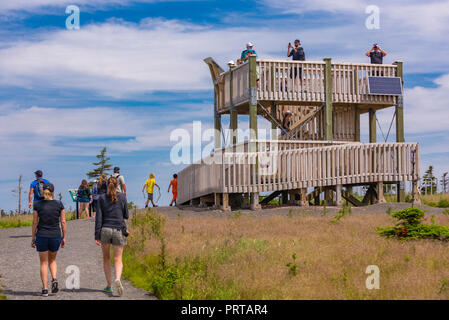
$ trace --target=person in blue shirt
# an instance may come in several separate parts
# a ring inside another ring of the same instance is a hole
[[[46,179],[43,178],[43,172],[40,170],[38,170],[34,172],[35,176],[36,179],[30,184],[29,197],[29,202],[28,206],[30,210],[37,202],[38,202],[44,199],[43,190],[43,185],[44,185],[51,182],[50,181]]]
[[[257,54],[256,52],[253,48],[253,44],[250,42],[249,41],[246,45],[246,50],[242,51],[241,56],[241,57],[237,62],[238,65],[243,63],[247,61],[249,56],[251,55],[255,55],[257,58]]]

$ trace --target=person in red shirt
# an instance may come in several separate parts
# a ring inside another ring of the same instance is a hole
[[[173,196],[171,203],[170,204],[170,206],[172,206],[174,202],[175,206],[177,205],[176,200],[177,202],[177,182],[178,184],[177,178],[177,174],[174,174],[173,177],[173,181],[172,179],[169,185],[167,193],[168,192],[170,192],[170,188],[172,188],[172,192]]]

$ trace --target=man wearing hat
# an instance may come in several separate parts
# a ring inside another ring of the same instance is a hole
[[[35,176],[36,179],[30,184],[29,197],[29,201],[28,205],[29,209],[32,209],[35,203],[44,199],[43,192],[43,186],[48,183],[50,183],[50,181],[46,179],[43,178],[43,174],[42,170],[38,170],[34,172]]]
[[[246,50],[242,51],[241,56],[242,57],[238,60],[238,64],[241,64],[247,61],[250,55],[255,55],[257,58],[257,54],[256,52],[253,48],[254,45],[250,42],[249,41],[246,45]]]
[[[117,192],[123,193],[126,195],[127,194],[125,181],[124,177],[120,174],[120,168],[118,167],[114,167],[112,177],[116,178],[118,183]]]

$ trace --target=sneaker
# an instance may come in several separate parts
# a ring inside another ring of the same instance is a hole
[[[148,204],[147,206],[146,204],[145,209],[148,208]]]
[[[154,205],[153,207],[158,207],[158,205]]]
[[[42,296],[44,297],[48,297],[49,296],[48,291],[48,289],[42,289]]]
[[[57,279],[52,279],[51,290],[52,293],[57,293],[59,291],[58,284],[58,283]]]
[[[108,293],[112,293],[113,291],[111,287],[110,286],[106,286],[103,290],[103,292]]]
[[[115,281],[115,285],[118,295],[121,296],[123,295],[123,292],[124,290],[121,282],[120,279],[116,279]]]

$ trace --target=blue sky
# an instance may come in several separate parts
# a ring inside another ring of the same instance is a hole
[[[447,35],[449,31],[449,1],[371,1],[353,0],[341,2],[325,0],[307,1],[284,0],[228,1],[88,0],[72,1],[60,0],[0,1],[0,140],[1,146],[0,209],[15,209],[17,200],[12,193],[20,174],[28,184],[33,178],[33,171],[40,168],[63,194],[66,205],[70,205],[67,189],[77,186],[91,168],[95,156],[103,146],[108,147],[113,165],[119,165],[127,181],[130,200],[142,204],[141,187],[149,173],[154,172],[162,188],[161,204],[167,204],[170,199],[166,191],[171,174],[183,167],[170,164],[170,132],[177,128],[191,129],[192,121],[201,121],[204,129],[212,126],[212,87],[207,67],[202,60],[212,55],[223,67],[229,59],[236,59],[247,41],[254,42],[260,58],[285,59],[286,45],[297,38],[302,40],[308,60],[319,60],[330,55],[335,61],[368,62],[363,53],[376,41],[388,52],[385,63],[404,60],[405,78],[406,140],[420,142],[422,169],[432,163],[438,175],[449,170],[449,118],[446,110],[449,99],[449,68]],[[66,30],[66,5],[77,5],[82,13],[80,30]],[[365,7],[372,4],[380,7],[380,30],[368,30],[365,26]],[[388,130],[393,110],[379,112],[379,118],[384,131]],[[367,119],[362,117],[362,133],[366,140]],[[268,125],[261,119],[261,127]]]

